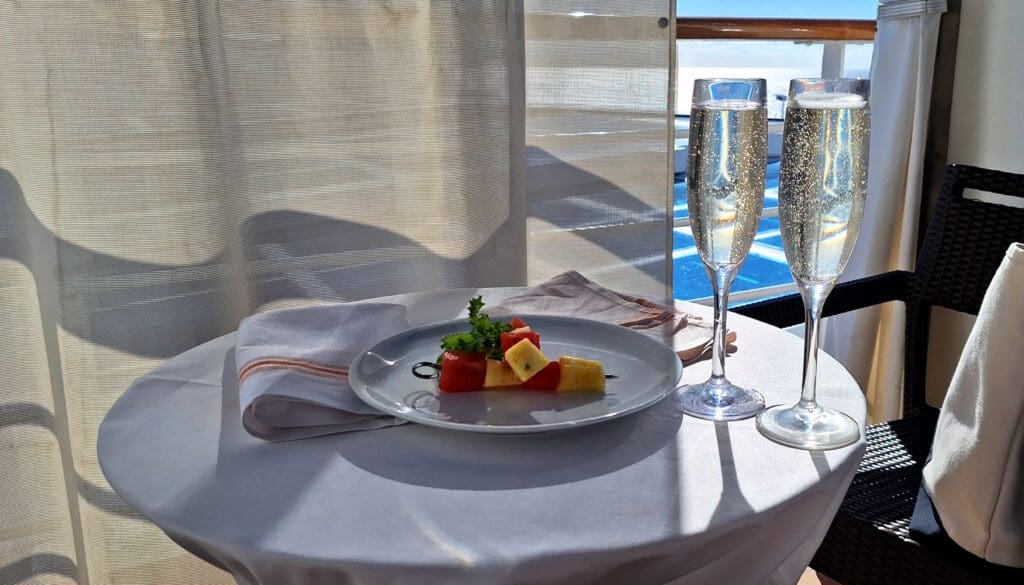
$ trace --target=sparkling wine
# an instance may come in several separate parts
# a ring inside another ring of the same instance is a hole
[[[687,201],[693,236],[702,260],[712,268],[732,266],[741,263],[750,249],[762,211],[765,188],[767,112],[761,103],[742,100],[713,100],[694,106],[691,112],[687,182]]]
[[[793,98],[786,111],[779,189],[780,227],[786,258],[795,278],[806,283],[826,283],[835,280],[843,271],[854,246],[863,214],[867,181],[870,126],[870,111],[864,98],[855,94],[833,93],[803,93]]]
[[[763,205],[766,169],[766,81],[762,79],[700,79],[695,81],[690,123],[687,197],[692,234],[712,285],[714,297],[714,334],[710,377],[703,383],[689,384],[674,395],[674,400],[687,415],[706,420],[723,421],[740,420],[754,416],[764,409],[764,397],[755,390],[733,384],[726,377],[727,311],[730,286],[752,243]]]
[[[814,450],[836,449],[854,444],[861,438],[860,425],[852,417],[817,403],[816,394],[819,337],[822,312],[832,285],[845,268],[859,231],[865,204],[870,126],[870,81],[858,79],[795,79],[790,82],[789,101],[785,121],[779,191],[780,228],[786,257],[803,299],[805,312],[803,373],[799,402],[792,406],[778,405],[766,409],[757,416],[756,426],[759,432],[770,440],[795,448]]]

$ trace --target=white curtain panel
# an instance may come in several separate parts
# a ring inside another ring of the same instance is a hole
[[[916,254],[926,134],[937,41],[941,15],[946,9],[946,0],[894,0],[881,3],[878,8],[877,31],[871,69],[872,125],[867,202],[860,236],[843,278],[848,280],[893,270],[913,270]],[[899,418],[902,407],[903,342],[905,317],[903,304],[889,303],[884,306],[866,309],[829,319],[822,346],[845,365],[865,390],[870,423]]]
[[[138,2],[0,2],[0,584],[152,585],[229,583],[227,575],[182,551],[119,499],[104,481],[95,453],[96,429],[108,409],[130,382],[167,358],[233,329],[246,314],[277,307],[451,287],[527,284],[522,0],[394,1],[187,2],[149,0]]]
[[[528,280],[532,285],[572,268],[610,288],[660,296],[670,296],[672,187],[673,183],[673,92],[674,0],[525,0],[527,140]]]

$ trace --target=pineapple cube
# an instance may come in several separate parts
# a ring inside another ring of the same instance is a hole
[[[509,365],[505,362],[500,360],[486,359],[486,373],[483,388],[492,388],[518,386],[521,382]]]
[[[602,365],[599,361],[590,360],[571,356],[561,356],[559,360],[561,375],[558,386],[556,391],[584,391],[605,392],[605,377]]]
[[[527,339],[522,339],[506,351],[504,355],[505,361],[511,368],[521,382],[525,382],[531,378],[547,366],[549,361],[543,354],[540,349]]]

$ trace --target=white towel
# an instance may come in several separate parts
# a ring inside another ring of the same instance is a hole
[[[993,563],[1024,568],[1024,244],[1016,243],[1009,248],[986,293],[978,317],[961,356],[939,417],[930,461],[924,468],[924,486],[931,497],[945,530],[954,541],[968,551]]]
[[[246,318],[239,327],[236,352],[240,405],[244,428],[252,435],[271,441],[291,440],[350,431],[374,429],[404,423],[401,419],[389,416],[363,403],[348,384],[348,365],[362,352],[383,339],[411,328],[404,305],[371,302],[317,306],[273,311]],[[490,315],[553,314],[588,318],[622,325],[658,338],[674,348],[684,361],[694,361],[709,354],[713,335],[711,324],[675,308],[605,289],[574,271],[565,273],[507,299],[498,306],[483,309]]]
[[[247,318],[240,324],[236,345],[236,358],[243,425],[250,434],[272,441],[290,440],[348,431],[374,429],[404,423],[399,419],[385,415],[364,403],[354,392],[348,382],[348,366],[359,353],[390,336],[411,328],[403,305],[380,303],[328,305],[271,311]]]
[[[514,315],[518,313],[551,314],[578,317],[619,324],[656,338],[673,348],[684,362],[688,363],[710,356],[713,342],[713,324],[674,307],[604,288],[575,271],[568,271],[512,297],[508,298],[490,312],[495,315]],[[726,338],[727,344],[736,341],[736,332],[728,331]]]

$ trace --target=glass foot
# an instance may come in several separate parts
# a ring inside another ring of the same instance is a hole
[[[767,438],[778,443],[795,448],[809,450],[827,450],[840,448],[856,443],[860,437],[860,426],[849,416],[838,411],[821,407],[807,408],[798,404],[793,406],[774,406],[763,411],[757,418],[756,425],[759,432]]]
[[[765,405],[764,398],[758,392],[736,386],[724,379],[720,384],[710,380],[704,383],[686,386],[674,395],[674,399],[685,414],[705,420],[726,421],[738,420],[753,417],[763,410]]]

